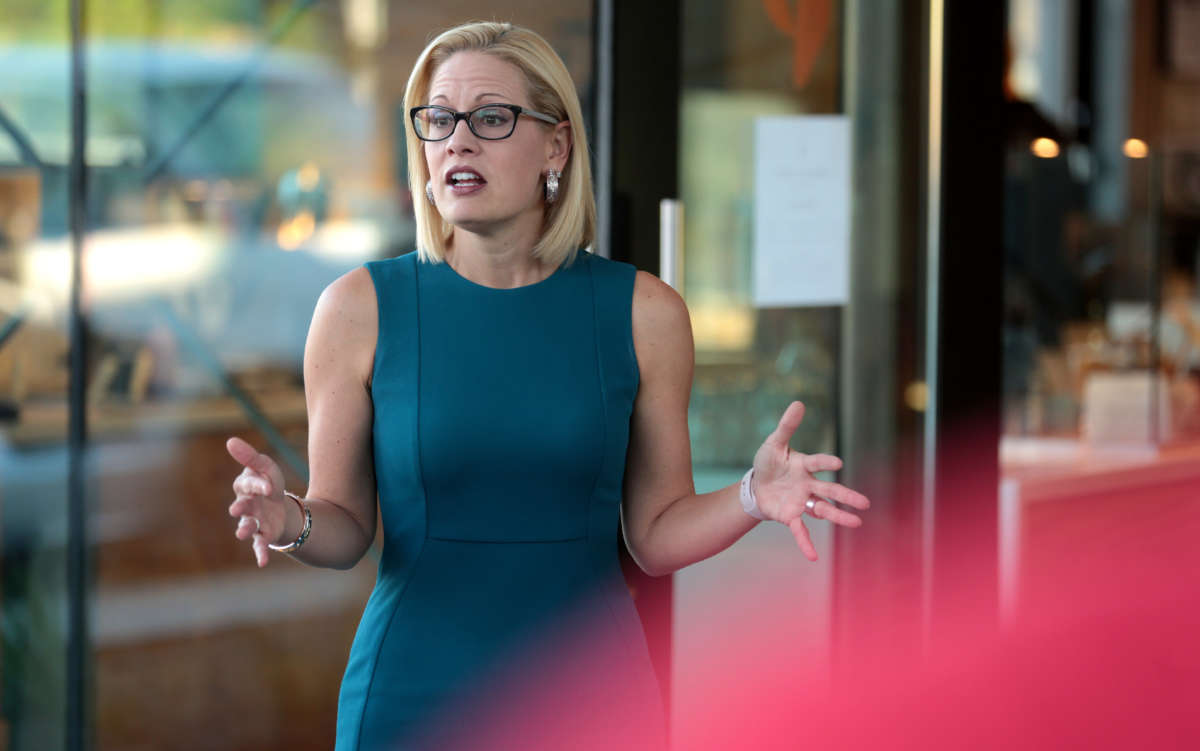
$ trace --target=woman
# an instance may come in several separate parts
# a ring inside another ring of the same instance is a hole
[[[359,267],[330,284],[317,303],[304,355],[311,475],[307,498],[285,497],[278,465],[236,437],[227,449],[245,467],[234,483],[238,539],[251,540],[260,567],[274,547],[310,565],[350,569],[375,539],[377,491],[385,539],[378,579],[355,638],[340,694],[337,748],[662,748],[665,724],[643,634],[618,566],[618,514],[632,558],[650,575],[662,576],[727,548],[763,518],[788,524],[806,557],[817,560],[801,514],[855,527],[862,521],[824,498],[866,509],[868,499],[838,484],[815,481],[811,473],[841,468],[837,457],[791,452],[787,442],[804,415],[800,402],[790,405],[742,482],[701,496],[694,493],[686,414],[694,364],[688,313],[679,295],[652,275],[581,250],[592,243],[595,218],[586,140],[577,94],[562,62],[541,36],[504,23],[475,23],[445,31],[423,51],[408,82],[410,185],[426,187],[417,209],[418,251]]]

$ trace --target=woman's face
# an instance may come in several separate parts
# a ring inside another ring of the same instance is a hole
[[[489,236],[515,224],[525,224],[540,231],[544,209],[543,176],[548,169],[563,170],[570,148],[569,124],[552,125],[528,116],[520,116],[512,135],[502,140],[484,140],[473,134],[465,120],[458,122],[451,136],[441,141],[423,143],[436,205],[441,215],[454,227]],[[437,68],[432,79],[427,104],[442,106],[465,113],[485,104],[513,104],[532,109],[523,74],[516,66],[484,52],[457,52]]]

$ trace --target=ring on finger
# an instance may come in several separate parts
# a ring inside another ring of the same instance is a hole
[[[254,534],[258,534],[261,529],[261,524],[260,520],[256,517],[250,516],[241,516],[242,521],[249,520],[253,521],[255,523],[256,529]]]
[[[809,498],[805,504],[805,511],[811,515],[815,517],[815,511],[816,499]]]

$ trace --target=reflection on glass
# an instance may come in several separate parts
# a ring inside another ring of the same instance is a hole
[[[1123,149],[1123,153],[1128,157],[1134,159],[1139,159],[1144,158],[1148,155],[1149,151],[1148,145],[1142,139],[1134,138],[1130,138],[1125,141]]]
[[[1080,441],[1086,448],[1143,450],[1200,439],[1200,359],[1195,355],[1200,327],[1200,300],[1195,287],[1200,240],[1196,227],[1200,201],[1185,187],[1200,162],[1189,127],[1160,113],[1193,111],[1198,103],[1193,91],[1164,84],[1171,74],[1155,63],[1157,53],[1142,43],[1156,20],[1140,6],[1097,6],[1078,18],[1055,5],[1022,1],[1010,7],[1010,48],[1016,51],[1007,77],[1009,143],[1005,189],[1006,244],[1004,353],[1005,431],[1011,443],[1024,436],[1031,447],[1045,437]],[[1066,72],[1077,69],[1086,75],[1073,80]]]
[[[313,305],[328,282],[363,262],[412,250],[411,195],[404,183],[403,76],[430,33],[470,16],[504,15],[525,20],[556,45],[585,94],[591,79],[591,3],[479,2],[418,12],[383,0],[194,3],[168,0],[136,4],[87,3],[86,67],[88,203],[82,282],[87,331],[88,514],[91,554],[92,736],[102,748],[328,748],[333,739],[337,691],[355,626],[373,582],[373,559],[346,573],[308,569],[281,557],[259,572],[226,513],[237,468],[223,448],[229,434],[243,436],[284,465],[288,489],[304,492],[307,430],[301,363]],[[71,245],[67,222],[67,173],[70,155],[67,10],[45,13],[37,3],[0,0],[0,69],[20,74],[0,76],[0,513],[4,647],[0,748],[62,748],[65,718],[63,570]]]
[[[36,89],[8,74],[0,77],[0,643],[0,747],[13,749],[62,748],[66,742],[67,644],[67,450],[68,336],[67,313],[63,303],[27,274],[37,244],[64,231],[67,212],[65,148],[67,129],[65,105],[35,95]],[[42,19],[36,36],[44,45],[32,74],[65,76],[68,64],[66,18]],[[0,70],[16,71],[9,20],[35,14],[0,4]]]
[[[724,484],[725,475],[747,464],[790,400],[801,398],[809,409],[794,442],[811,452],[834,450],[834,392],[839,314],[837,308],[754,308],[752,296],[752,267],[754,255],[755,125],[759,118],[776,115],[810,114],[836,112],[834,95],[841,72],[836,63],[837,35],[831,26],[822,35],[798,34],[791,21],[766,5],[748,8],[728,2],[692,2],[684,12],[684,84],[680,101],[680,192],[684,207],[684,297],[691,312],[697,364],[689,414],[694,462],[702,483]]]
[[[1060,149],[1058,144],[1054,139],[1045,137],[1040,137],[1033,140],[1030,146],[1031,153],[1040,158],[1049,159],[1057,157],[1060,153]]]
[[[756,189],[756,155],[760,119],[843,114],[842,94],[857,78],[846,61],[843,26],[870,23],[881,14],[860,4],[825,1],[804,3],[688,0],[682,4],[679,169],[679,198],[684,206],[683,283],[680,288],[691,315],[697,357],[688,416],[696,490],[703,493],[738,481],[790,402],[801,399],[806,406],[805,418],[790,443],[795,451],[837,453],[839,424],[837,410],[843,348],[857,344],[843,339],[844,305],[760,307],[755,305],[756,208],[764,208]],[[755,640],[769,652],[773,666],[787,664],[807,678],[822,675],[829,665],[832,611],[834,540],[828,525],[808,525],[824,565],[808,566],[798,562],[795,540],[781,524],[761,524],[722,554],[675,574],[672,703],[674,737],[695,742],[697,708],[703,707],[711,670],[711,633],[737,633],[741,622],[764,624]],[[890,268],[875,275],[889,291],[907,284],[906,270]],[[772,248],[781,257],[794,258],[805,238],[783,236]],[[862,373],[875,384],[900,365],[885,353],[874,360],[882,373]],[[861,116],[891,128],[901,115],[883,106]],[[882,21],[875,26],[880,40],[899,40],[903,26]],[[882,189],[865,192],[892,211],[894,196]],[[737,591],[737,607],[722,613],[712,602],[725,602]],[[853,153],[853,160],[886,161],[880,154]],[[779,614],[794,605],[804,617],[780,619]],[[849,196],[856,217],[862,195]],[[862,262],[884,267],[888,262],[872,258]],[[779,190],[788,181],[777,172]],[[874,339],[878,331],[856,335]],[[792,280],[778,279],[786,290]]]

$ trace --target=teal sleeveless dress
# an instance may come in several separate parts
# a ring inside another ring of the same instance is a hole
[[[640,622],[618,566],[618,523],[630,419],[639,377],[632,340],[631,311],[635,267],[580,251],[541,282],[509,290],[478,286],[443,263],[422,263],[415,252],[366,264],[374,283],[380,316],[372,382],[374,456],[384,540],[377,580],[357,630],[339,693],[336,751],[435,749],[665,749],[666,735],[663,705]]]

